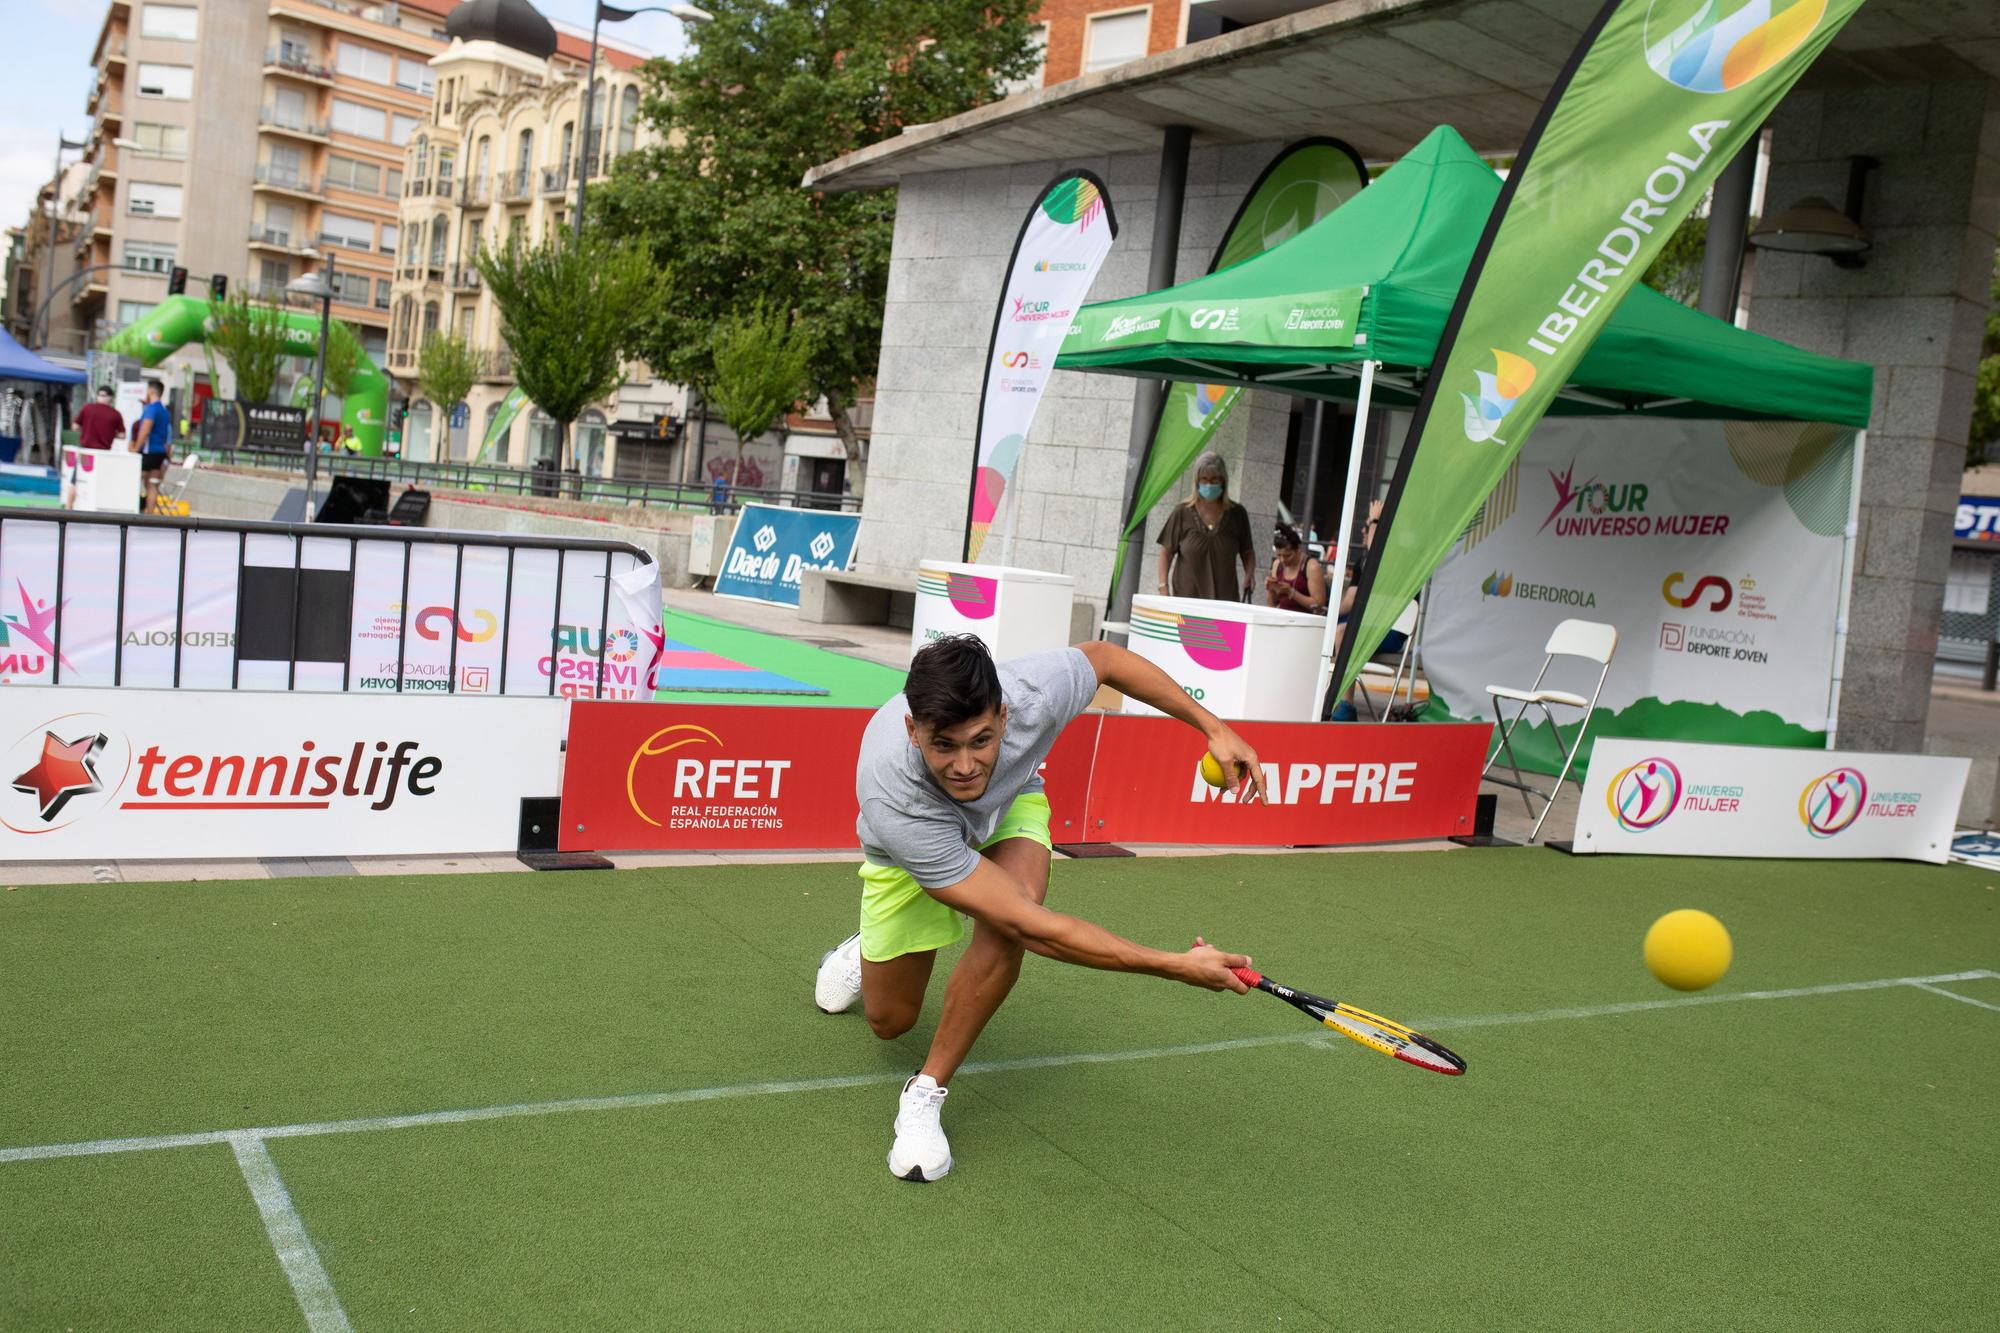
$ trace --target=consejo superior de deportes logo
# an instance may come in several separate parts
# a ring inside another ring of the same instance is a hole
[[[1652,757],[1638,761],[1617,774],[1607,787],[1607,802],[1611,813],[1621,828],[1629,832],[1644,832],[1663,824],[1678,806],[1682,787],[1682,777],[1677,767],[1666,758]]]
[[[1782,62],[1810,37],[1826,13],[1826,0],[1676,0],[1652,0],[1644,26],[1645,57],[1650,67],[1662,78],[1686,91],[1709,94],[1729,92],[1750,82]]]
[[[1816,777],[1802,791],[1799,803],[1800,819],[1814,838],[1830,838],[1854,824],[1866,806],[1868,790],[1866,779],[1858,769],[1843,766]]]

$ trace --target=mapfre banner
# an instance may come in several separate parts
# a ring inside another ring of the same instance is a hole
[[[6,691],[7,719],[0,755],[0,862],[97,858],[209,858],[333,856],[501,851],[517,847],[521,799],[556,794],[567,703],[559,699],[468,699],[328,696],[306,701],[283,694],[50,688],[29,686]]]
[[[1602,738],[1582,791],[1573,849],[1578,853],[1641,853],[1670,855],[1921,860],[1941,864],[1947,861],[1969,764],[1967,759],[1852,752],[1798,750]]]

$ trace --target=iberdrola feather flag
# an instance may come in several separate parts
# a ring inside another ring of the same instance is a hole
[[[1344,697],[1353,677],[1474,515],[1617,306],[1718,174],[1860,5],[1862,0],[1608,0],[1556,80],[1490,216],[1432,363],[1343,642],[1334,697]]]

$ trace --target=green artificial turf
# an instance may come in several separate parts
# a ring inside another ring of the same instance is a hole
[[[666,636],[708,652],[828,690],[825,696],[708,691],[657,691],[655,698],[667,702],[876,708],[901,691],[907,672],[802,642],[760,632],[678,609],[670,609],[666,616]],[[838,626],[829,627],[829,637],[837,637]]]
[[[892,1181],[884,1167],[898,1078],[920,1060],[936,1005],[905,1039],[876,1042],[857,1015],[820,1016],[807,995],[817,957],[853,926],[857,891],[850,866],[786,865],[560,874],[16,888],[0,897],[0,1147],[680,1090],[735,1089],[708,1099],[269,1141],[269,1149],[356,1328],[772,1326],[1485,1328],[1937,1328],[1981,1325],[2000,1299],[2000,1249],[1988,1224],[2000,1153],[1989,1123],[2000,1085],[2000,1012],[1904,986],[1576,1018],[1549,1010],[1677,998],[1643,972],[1638,947],[1647,923],[1677,906],[1713,910],[1733,931],[1737,961],[1714,995],[2000,968],[2000,876],[1963,867],[1594,857],[1521,850],[1060,862],[1050,901],[1162,948],[1206,934],[1282,979],[1421,1024],[1469,1059],[1465,1078],[1443,1079],[1364,1051],[1276,1003],[1029,960],[1020,986],[973,1054],[984,1063],[1279,1038],[1270,1044],[963,1073],[945,1107],[957,1168],[932,1187]],[[289,1326],[302,1324],[226,1146],[0,1164],[0,1327]],[[852,1077],[860,1084],[750,1094],[741,1084]],[[1974,978],[1947,988],[1996,1006],[2000,982]]]

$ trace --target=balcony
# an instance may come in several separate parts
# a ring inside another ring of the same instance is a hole
[[[530,197],[534,172],[532,168],[522,168],[512,172],[502,172],[499,177],[499,196],[505,202],[524,202]]]
[[[482,276],[475,264],[459,264],[450,270],[448,285],[454,290],[464,292],[478,292],[482,286]]]
[[[461,183],[459,200],[463,206],[482,206],[488,202],[491,188],[490,178],[481,177],[477,179],[467,178]]]
[[[399,7],[391,0],[372,2],[368,0],[287,0],[286,4],[273,3],[268,10],[273,17],[287,12],[309,18],[315,9],[350,18],[393,27],[399,26]]]
[[[566,164],[562,166],[542,169],[540,174],[541,192],[545,195],[561,196],[567,193],[570,180],[569,168]]]
[[[303,197],[317,196],[321,184],[302,172],[292,169],[263,164],[255,168],[253,188]]]
[[[94,72],[87,96],[86,109],[87,113],[95,114],[99,102],[108,84],[106,73],[101,70]]]
[[[289,230],[253,224],[249,232],[249,244],[254,248],[274,249],[290,253],[298,253],[305,248],[302,237],[297,237]]]
[[[391,349],[387,354],[388,369],[393,373],[414,374],[417,367],[418,357],[414,351],[406,349]]]
[[[123,37],[114,39],[106,45],[103,55],[103,62],[107,67],[116,66],[124,66],[127,62],[127,42]]]
[[[265,73],[289,76],[306,81],[330,86],[333,82],[333,70],[313,59],[304,51],[291,47],[279,47],[267,51],[264,57]]]
[[[512,353],[510,349],[503,347],[487,352],[481,378],[487,380],[507,380],[513,378]]]
[[[283,112],[274,106],[261,107],[259,114],[259,131],[295,136],[319,142],[326,142],[331,134],[327,122],[315,122],[305,117]]]

